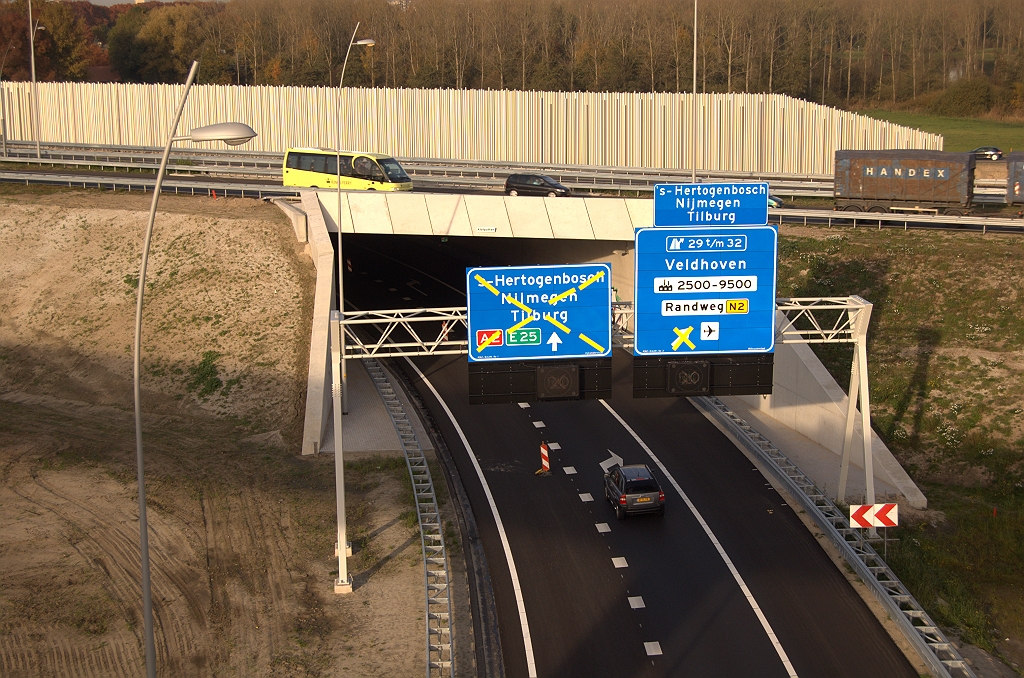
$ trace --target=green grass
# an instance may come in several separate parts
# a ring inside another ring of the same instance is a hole
[[[868,346],[873,426],[929,498],[929,508],[941,512],[926,520],[911,518],[895,532],[900,542],[889,547],[891,565],[922,604],[942,625],[956,629],[964,639],[990,650],[997,644],[996,627],[1009,636],[1024,637],[1024,608],[1018,602],[1024,594],[1024,360],[1024,321],[1017,292],[1024,280],[1024,237],[957,233],[839,228],[799,229],[799,236],[783,234],[780,243],[779,297],[861,295],[874,303]],[[813,348],[843,388],[848,386],[851,351],[842,345],[818,345]]]
[[[944,136],[944,150],[958,152],[969,151],[982,146],[996,146],[1005,152],[1024,150],[1024,125],[1019,124],[979,119],[967,119],[943,117],[920,113],[872,109],[857,112],[876,119],[884,120]]]

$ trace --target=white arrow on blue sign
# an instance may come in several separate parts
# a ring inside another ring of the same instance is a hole
[[[767,225],[768,221],[768,206],[769,186],[768,182],[742,182],[738,183],[704,183],[656,184],[654,190],[654,227]]]

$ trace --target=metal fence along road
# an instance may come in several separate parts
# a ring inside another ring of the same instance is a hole
[[[343,148],[383,152],[405,157],[680,169],[689,168],[694,150],[697,169],[830,175],[836,149],[912,148],[942,150],[943,137],[779,94],[709,94],[550,92],[497,90],[385,89],[207,85],[193,87],[181,124],[183,130],[230,119],[249,123],[260,135],[246,147],[258,151],[282,152],[290,146],[334,147],[338,114],[341,118]],[[40,141],[131,146],[156,146],[166,137],[170,114],[182,86],[108,83],[40,83]],[[0,99],[5,137],[33,141],[30,84],[5,81]]]

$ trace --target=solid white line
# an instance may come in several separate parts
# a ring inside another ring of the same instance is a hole
[[[646,452],[664,474],[684,501],[711,541],[736,581],[748,603],[751,607],[769,638],[782,662],[790,678],[799,678],[785,651],[755,599],[736,568],[719,541],[694,505],[664,465],[641,438],[604,399],[598,400],[626,430]]]
[[[467,451],[482,486],[496,524],[510,572],[520,620],[525,649],[529,678],[537,678],[537,674],[529,626],[526,611],[516,567],[509,542],[495,502],[478,460],[468,440],[453,414],[441,396],[426,376],[410,359],[406,358],[408,362],[431,391],[450,419]]]

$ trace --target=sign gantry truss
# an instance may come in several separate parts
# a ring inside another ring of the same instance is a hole
[[[842,462],[837,500],[845,501],[858,403],[860,408],[863,447],[866,482],[866,502],[873,503],[875,495],[870,429],[870,401],[868,385],[866,335],[873,304],[858,296],[843,297],[784,298],[776,300],[777,319],[776,342],[780,344],[847,343],[854,345]],[[346,311],[342,319],[331,319],[344,329],[341,359],[401,357],[468,354],[468,327],[465,307],[361,311]],[[629,349],[633,346],[633,323],[635,311],[632,302],[613,302],[612,307],[612,331],[614,344]]]
[[[409,356],[464,354],[468,352],[466,307],[444,307],[438,308],[362,311],[346,311],[341,322],[345,332],[344,343],[344,358],[396,357]]]

